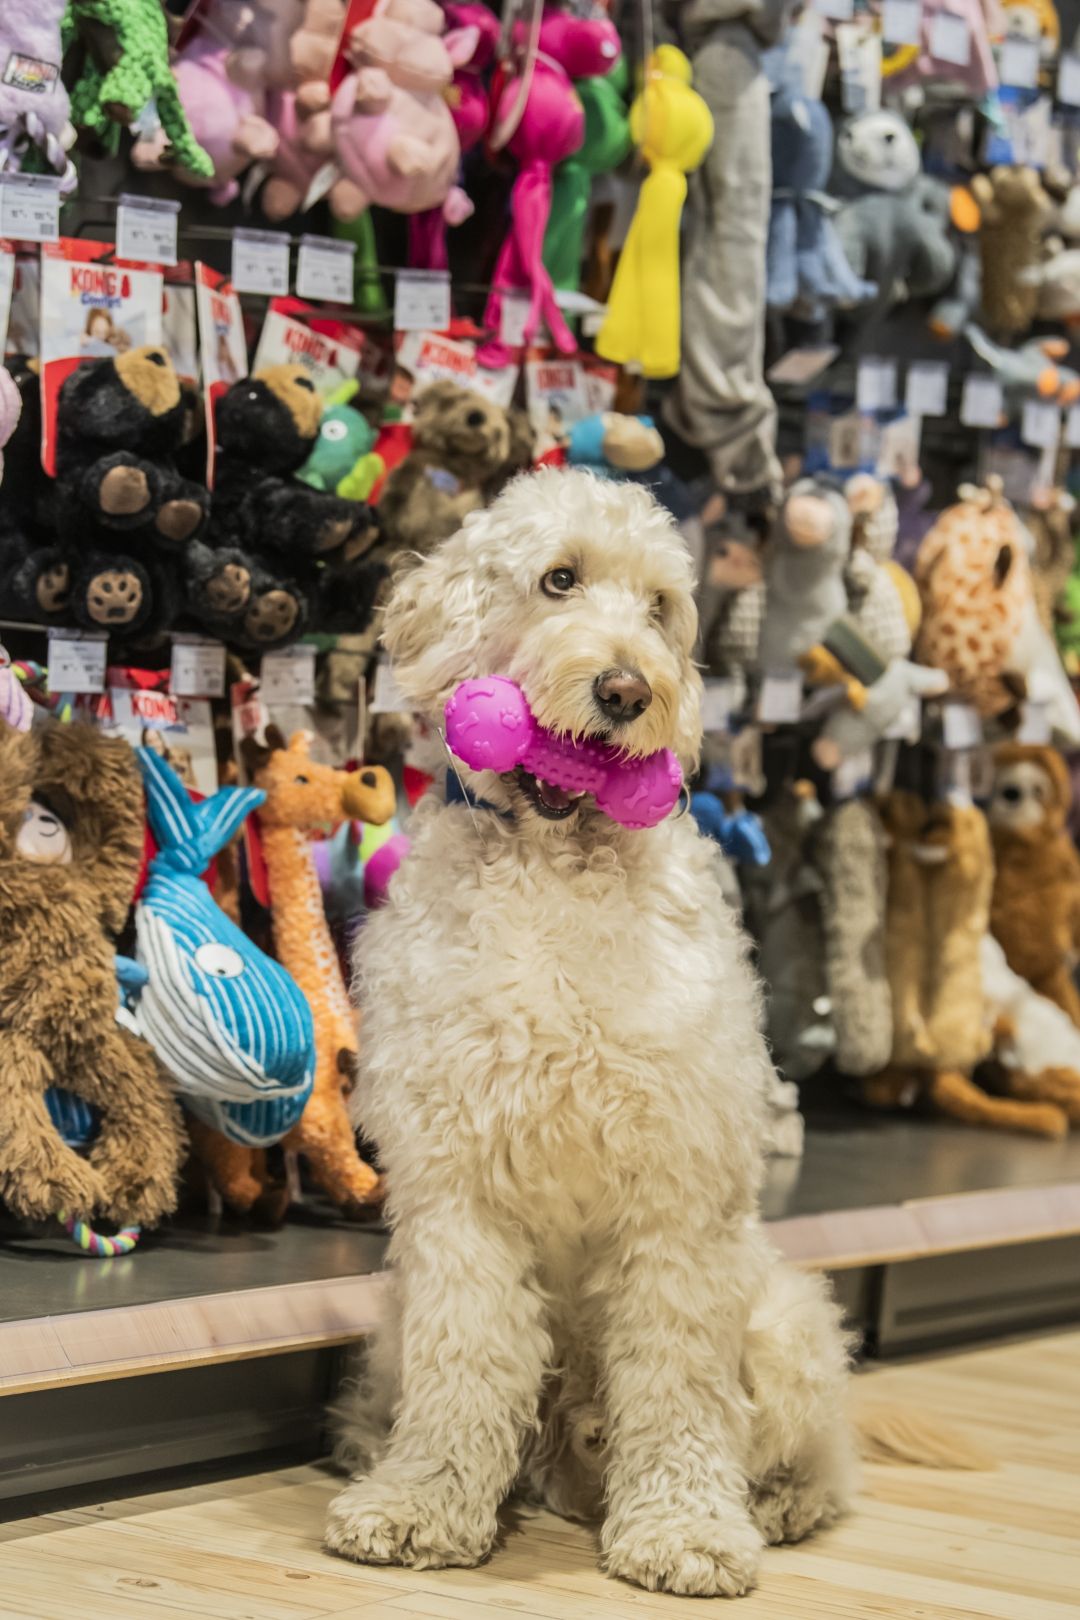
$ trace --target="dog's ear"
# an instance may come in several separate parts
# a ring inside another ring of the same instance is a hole
[[[418,712],[441,721],[444,704],[460,681],[491,673],[480,666],[484,617],[491,605],[495,592],[494,544],[484,542],[488,513],[479,513],[420,564],[407,565],[399,575],[385,613],[382,638],[393,665],[396,682]]]
[[[688,778],[698,767],[703,737],[703,682],[692,655],[696,643],[698,627],[698,613],[692,596],[688,590],[676,594],[670,601],[666,632],[679,660],[679,698],[673,747]]]

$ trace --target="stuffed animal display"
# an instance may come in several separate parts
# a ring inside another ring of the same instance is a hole
[[[36,159],[61,178],[63,191],[71,192],[77,176],[64,144],[70,103],[59,71],[62,57],[61,24],[67,0],[7,0],[0,23],[0,61],[5,62],[0,88],[0,173],[33,168]]]

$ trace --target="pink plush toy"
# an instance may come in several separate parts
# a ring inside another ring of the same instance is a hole
[[[343,222],[355,219],[366,209],[369,200],[354,183],[332,166],[332,142],[324,148],[317,137],[321,122],[318,117],[304,121],[295,91],[275,92],[268,99],[268,107],[278,138],[271,174],[261,194],[261,206],[270,220],[277,221],[289,217],[317,200],[311,193],[313,182],[331,176],[326,195],[332,214]]]
[[[505,144],[520,166],[511,194],[511,227],[499,253],[484,323],[495,336],[479,352],[480,363],[499,368],[512,358],[500,338],[503,293],[521,288],[530,294],[530,305],[523,331],[524,343],[532,342],[543,319],[559,353],[574,354],[577,344],[557,304],[553,284],[543,262],[543,243],[550,213],[553,168],[580,150],[584,137],[584,112],[571,80],[607,74],[619,59],[620,47],[618,32],[608,18],[583,18],[546,8],[541,21],[536,59],[529,61],[521,24],[515,40],[523,54],[518,72],[506,81],[497,96],[493,123],[497,129],[512,123],[520,106],[520,116]]]
[[[682,783],[681,769],[673,753],[665,748],[645,758],[626,758],[614,747],[588,740],[576,741],[550,732],[537,723],[519,686],[504,677],[494,676],[486,679],[466,681],[458,686],[445,707],[447,747],[472,769],[506,773],[520,766],[531,775],[570,794],[592,793],[599,809],[626,828],[641,829],[655,826],[671,812],[678,800]]]
[[[475,28],[442,34],[445,16],[434,0],[378,0],[373,15],[351,31],[346,54],[357,70],[345,76],[332,98],[331,118],[337,162],[364,200],[407,214],[440,207],[450,223],[457,223],[471,211],[471,204],[455,183],[461,154],[457,134],[445,94],[456,66],[469,61],[477,45]]]
[[[0,172],[20,171],[29,152],[35,149],[53,172],[62,176],[62,189],[66,194],[76,185],[76,174],[65,149],[64,137],[69,121],[69,99],[60,76],[61,54],[60,27],[66,0],[4,0],[0,8]]]

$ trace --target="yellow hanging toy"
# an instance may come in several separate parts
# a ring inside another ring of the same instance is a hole
[[[644,86],[630,108],[630,131],[649,167],[615,274],[605,319],[596,340],[596,352],[606,359],[636,366],[649,379],[675,376],[680,365],[680,308],[679,231],[681,214],[687,191],[686,175],[702,162],[713,140],[713,120],[705,100],[691,88],[691,66],[686,56],[674,46],[660,45],[648,59]]]

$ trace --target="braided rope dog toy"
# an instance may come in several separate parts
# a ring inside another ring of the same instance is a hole
[[[113,1236],[98,1233],[84,1220],[67,1217],[60,1211],[58,1218],[67,1232],[84,1253],[93,1258],[111,1258],[130,1253],[138,1244],[142,1229],[137,1225],[125,1227]]]

